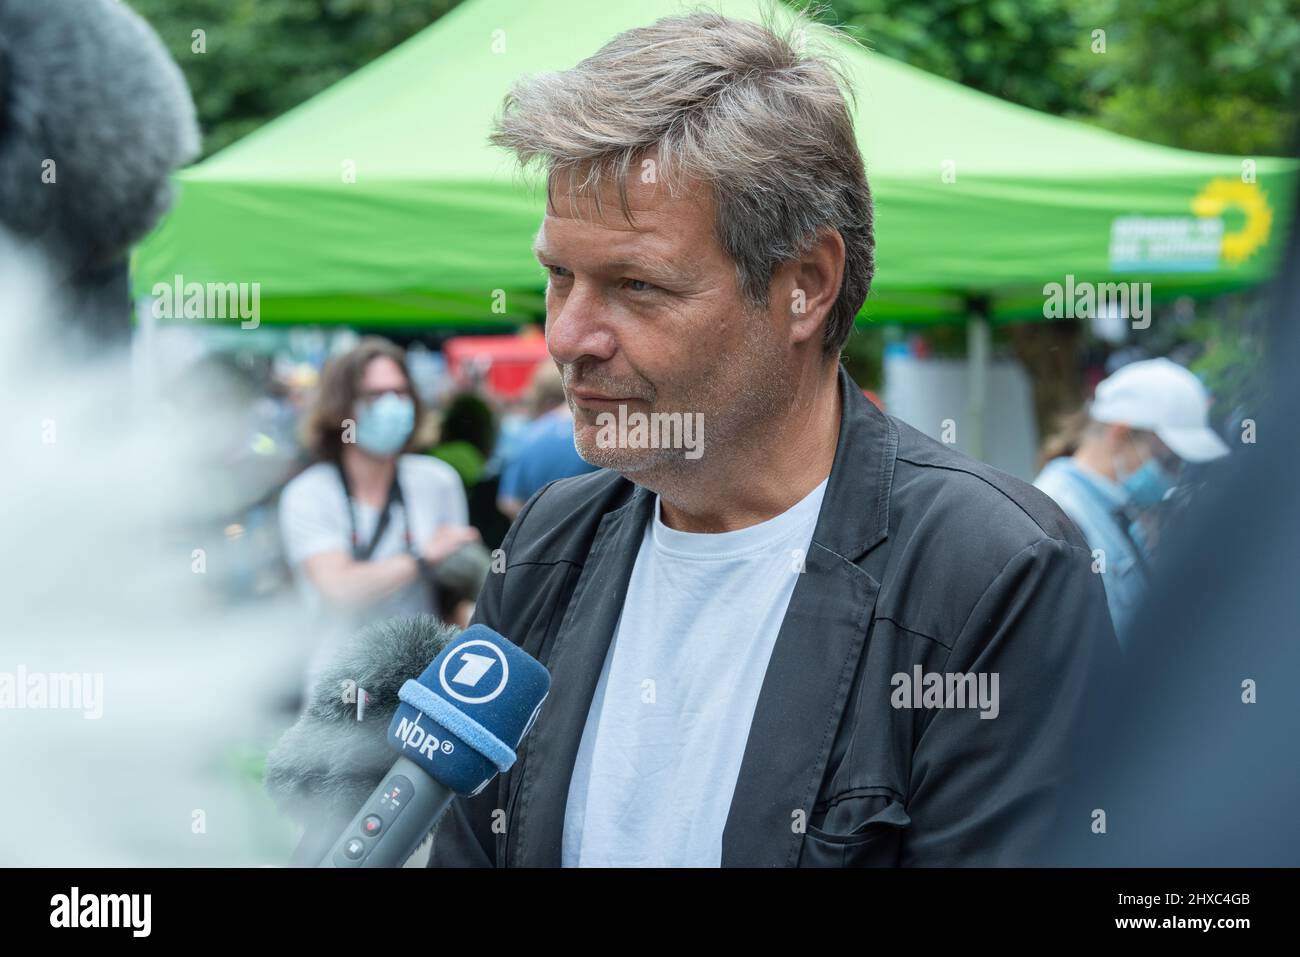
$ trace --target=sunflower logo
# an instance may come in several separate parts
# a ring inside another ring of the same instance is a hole
[[[1197,217],[1220,217],[1230,208],[1238,209],[1246,216],[1242,229],[1222,235],[1221,255],[1229,263],[1237,266],[1268,241],[1273,215],[1264,193],[1257,184],[1230,178],[1215,178],[1192,201],[1192,210]]]

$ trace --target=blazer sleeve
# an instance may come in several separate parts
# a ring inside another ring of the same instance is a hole
[[[474,797],[456,796],[433,833],[433,844],[427,867],[494,867],[496,858],[496,835],[493,830],[494,820],[504,821],[503,795],[505,790],[499,778]],[[483,624],[507,636],[513,632],[505,622],[503,598],[508,570],[495,571],[495,567],[489,573],[479,594],[471,624]],[[550,485],[537,492],[521,510],[502,542],[501,553],[507,557],[531,509]]]
[[[1021,866],[1038,864],[1057,818],[1074,746],[1091,688],[1118,652],[1101,581],[1092,570],[1090,552],[1066,541],[1044,538],[1014,555],[980,596],[948,655],[945,672],[984,675],[992,707],[935,708],[914,749],[907,810],[913,824],[901,850],[900,864],[916,866]]]

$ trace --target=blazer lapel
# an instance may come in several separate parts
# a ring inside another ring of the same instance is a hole
[[[862,653],[880,584],[854,562],[887,536],[889,498],[898,434],[887,417],[868,402],[841,366],[841,425],[836,453],[811,546],[777,638],[755,710],[723,836],[722,861],[723,866],[792,866],[797,863],[803,832],[796,825],[810,816]]]
[[[529,737],[518,789],[507,825],[505,858],[507,866],[554,867],[561,866],[562,837],[568,790],[588,712],[619,615],[647,523],[653,515],[654,495],[637,486],[627,504],[605,515],[599,525],[547,663],[553,679],[549,696]]]

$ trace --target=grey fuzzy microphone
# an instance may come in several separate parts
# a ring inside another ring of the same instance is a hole
[[[199,154],[199,136],[193,102],[181,72],[152,28],[124,3],[112,0],[0,0],[0,231],[42,255],[55,288],[62,288],[66,303],[58,312],[73,319],[79,328],[102,327],[101,335],[129,330],[125,261],[131,244],[145,236],[172,202],[170,173]]]
[[[78,266],[97,266],[113,261],[155,224],[172,200],[168,174],[198,154],[199,140],[193,103],[181,72],[150,26],[127,6],[115,0],[0,0],[0,185],[0,219],[14,233],[47,243]]]
[[[399,703],[398,693],[405,680],[418,676],[460,631],[429,615],[387,619],[365,627],[350,638],[318,672],[303,713],[268,755],[264,786],[282,812],[305,827],[304,839],[293,857],[296,863],[315,863],[392,765],[393,755],[384,742],[387,728]]]

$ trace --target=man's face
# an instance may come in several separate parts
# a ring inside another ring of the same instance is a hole
[[[577,451],[589,462],[625,473],[676,473],[694,461],[706,463],[723,450],[739,448],[789,402],[792,389],[790,347],[780,318],[771,311],[748,311],[739,287],[735,265],[718,243],[714,231],[714,205],[708,190],[699,184],[672,197],[665,186],[644,183],[632,174],[627,189],[633,226],[622,215],[615,187],[602,194],[603,215],[597,215],[595,199],[555,188],[535,245],[536,256],[548,272],[546,333],[549,351],[562,372],[567,399],[573,412]],[[618,416],[620,405],[631,413],[702,413],[704,439],[702,457],[687,457],[682,448],[609,447],[607,432],[601,437],[601,425]]]

